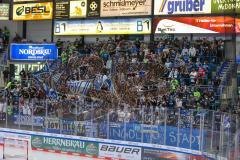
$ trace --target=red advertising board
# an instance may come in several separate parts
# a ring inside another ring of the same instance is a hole
[[[153,22],[154,24],[155,33],[206,33],[234,33],[235,31],[234,27],[235,25],[234,21],[235,21],[233,17],[227,16],[217,16],[211,17],[204,16],[200,17],[177,17],[159,18],[155,18]]]
[[[240,33],[240,18],[235,18],[235,27],[236,25],[235,30],[236,28],[236,33]]]

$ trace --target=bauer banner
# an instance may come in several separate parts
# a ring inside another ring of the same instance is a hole
[[[156,18],[153,23],[155,28],[154,27],[155,33],[169,33],[167,34],[174,33],[172,34],[179,33],[234,33],[235,31],[235,27],[234,23],[235,19],[233,17],[227,16],[211,17],[207,17],[203,16],[205,17],[182,17]]]
[[[55,35],[101,35],[122,34],[150,34],[151,32],[151,19],[147,18],[138,18],[134,19],[113,19],[89,20],[85,20],[65,21],[56,21],[55,24],[55,32],[54,30]]]

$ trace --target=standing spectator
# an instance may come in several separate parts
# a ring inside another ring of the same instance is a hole
[[[4,85],[6,85],[8,82],[9,77],[10,73],[8,70],[9,69],[5,69],[3,72]]]
[[[21,80],[22,84],[23,86],[23,84],[26,79],[26,73],[24,69],[24,67],[21,72],[19,73]]]
[[[192,62],[196,62],[196,50],[194,46],[191,46],[190,50],[189,48],[189,53],[192,60]]]
[[[6,26],[5,25],[3,32],[3,38],[5,47],[8,45],[10,36],[10,32]]]
[[[190,76],[191,84],[195,84],[195,83],[197,79],[198,74],[195,70],[194,68],[190,74]]]
[[[185,46],[182,51],[181,55],[189,55],[189,50],[185,47],[187,46]]]

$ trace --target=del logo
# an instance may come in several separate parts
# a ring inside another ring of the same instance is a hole
[[[98,148],[95,144],[91,143],[86,146],[86,151],[88,154],[95,155],[98,153]]]
[[[36,137],[32,139],[32,146],[37,148],[41,148],[41,147],[43,144],[41,138],[37,137]]]
[[[22,7],[18,7],[16,10],[16,14],[19,16],[23,15],[24,14],[47,14],[51,12],[47,9],[47,6],[38,6],[30,7],[20,6]]]
[[[199,12],[203,11],[204,6],[205,4],[205,0],[162,0],[162,3],[160,4],[159,11],[161,13],[165,12],[167,9],[167,13],[170,14],[174,14],[176,12],[180,13],[189,12]]]

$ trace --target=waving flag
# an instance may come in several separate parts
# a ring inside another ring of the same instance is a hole
[[[51,88],[49,91],[48,97],[52,99],[58,99],[58,95],[56,91],[55,90]]]
[[[83,80],[81,81],[68,81],[67,84],[70,89],[71,93],[76,94],[85,94],[83,95],[87,94],[87,92],[91,86],[92,84],[91,80]]]
[[[57,59],[59,60],[56,60],[50,63],[49,66],[49,71],[52,72],[56,70],[58,67],[59,69],[59,67],[61,64],[61,60]]]
[[[37,73],[33,73],[32,76],[34,79],[40,82],[42,81],[41,78],[42,80],[41,74]]]
[[[65,71],[58,73],[53,76],[52,79],[55,83],[59,83],[58,82],[60,78],[64,72]]]
[[[47,84],[44,83],[43,86],[43,88],[45,92],[46,96],[48,96],[50,91],[50,90]]]
[[[40,71],[43,73],[49,73],[49,66],[47,62],[42,69]]]

